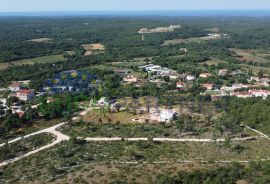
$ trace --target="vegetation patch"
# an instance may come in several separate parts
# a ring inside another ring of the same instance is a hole
[[[52,135],[44,133],[36,135],[26,138],[24,138],[14,143],[4,145],[0,150],[0,162],[6,161],[7,160],[12,159],[19,156],[38,148],[47,144],[48,144],[53,141],[54,137]]]
[[[125,162],[137,162],[142,164],[144,162],[149,163],[144,167],[147,167],[154,164],[150,171],[155,177],[160,165],[153,162],[163,162],[162,166],[166,168],[183,160],[189,160],[194,162],[190,168],[194,168],[199,161],[206,161],[206,164],[218,160],[227,160],[231,161],[246,160],[257,160],[263,158],[267,158],[269,155],[269,141],[254,141],[242,143],[215,144],[213,143],[208,144],[196,143],[175,143],[141,142],[119,142],[103,143],[99,142],[95,143],[91,143],[79,142],[73,139],[68,142],[63,143],[51,149],[17,162],[4,168],[1,168],[2,172],[0,176],[0,181],[20,182],[27,181],[37,182],[41,180],[45,182],[52,182],[61,178],[63,178],[72,173],[83,173],[85,168],[89,171],[98,169],[96,167],[104,165],[110,168],[118,167],[122,167],[123,171],[127,172],[135,166],[130,165]],[[95,173],[94,176],[101,174],[99,178],[103,178],[105,182],[111,179],[109,178],[101,176],[105,175],[100,173]],[[118,177],[125,180],[126,176],[118,176],[119,172],[114,172],[118,179]],[[142,168],[143,173],[147,172]],[[106,176],[112,176],[115,180],[115,176],[111,175]],[[111,172],[118,171],[113,169]],[[179,163],[182,167],[186,167]],[[202,163],[199,167],[203,167]],[[179,166],[173,165],[177,168]],[[135,178],[137,176],[132,174]]]

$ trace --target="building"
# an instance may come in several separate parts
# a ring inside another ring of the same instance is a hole
[[[186,81],[189,82],[195,81],[196,79],[196,77],[192,75],[187,75],[186,77]]]
[[[261,98],[266,99],[270,93],[268,90],[249,90],[249,93],[254,97],[263,97]]]
[[[232,91],[231,96],[235,96],[239,98],[248,98],[252,97],[252,94],[250,92],[246,91],[242,92],[233,92]]]
[[[219,69],[218,75],[221,76],[227,76],[228,74],[228,70],[226,69],[221,69],[220,71]]]
[[[18,82],[11,82],[13,83],[9,86],[9,90],[13,92],[16,92],[20,90],[21,88],[21,84]]]
[[[184,89],[186,86],[187,85],[183,82],[177,82],[176,84],[176,88],[180,89]]]
[[[251,86],[247,84],[233,84],[232,87],[233,90],[235,90],[243,88],[248,88]]]
[[[21,100],[24,101],[26,101],[31,100],[35,97],[34,92],[35,91],[31,90],[22,89],[20,90],[16,93],[16,97]]]
[[[208,90],[212,90],[213,88],[213,84],[209,83],[205,83],[201,85],[203,86],[202,87],[207,89]]]
[[[158,113],[156,113],[150,114],[149,118],[151,121],[164,122],[168,122],[172,121],[175,116],[177,116],[177,114],[174,110],[170,109],[165,109],[163,110],[162,110]]]
[[[14,113],[18,114],[18,115],[21,119],[23,117],[25,113],[22,111],[18,111]]]
[[[139,80],[135,77],[131,75],[129,75],[123,79],[124,82],[128,82],[133,83],[138,81]]]
[[[208,73],[203,73],[198,76],[201,78],[207,78],[212,76],[212,74]]]
[[[102,97],[102,98],[99,99],[101,100],[98,100],[97,104],[99,107],[108,106],[109,104],[109,103],[106,97]]]
[[[259,77],[251,76],[250,80],[248,81],[252,82],[250,81],[260,82],[260,78]]]

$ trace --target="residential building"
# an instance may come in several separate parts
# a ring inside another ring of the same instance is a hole
[[[235,96],[239,98],[248,98],[252,97],[252,94],[249,92],[246,91],[242,92],[233,92],[232,91],[231,96]]]
[[[254,97],[263,97],[261,98],[265,99],[269,96],[270,92],[267,90],[249,90],[250,94]]]
[[[16,93],[16,97],[20,99],[21,100],[26,101],[31,100],[35,97],[34,92],[35,91],[31,90],[22,89],[20,90]]]
[[[21,84],[18,82],[11,82],[13,83],[9,86],[9,90],[12,92],[16,92],[20,90],[21,88]]]
[[[220,76],[224,76],[228,75],[228,70],[226,69],[221,69],[220,71],[219,69],[218,75]]]
[[[212,74],[208,73],[203,73],[198,76],[201,78],[207,78],[212,76]]]
[[[208,90],[212,90],[213,88],[213,84],[209,83],[205,83],[201,85],[203,86],[202,87],[207,89]]]
[[[196,77],[192,75],[187,75],[186,77],[186,81],[189,82],[195,81],[196,79]]]
[[[177,88],[180,89],[184,89],[186,87],[186,83],[182,82],[177,82],[176,85]]]

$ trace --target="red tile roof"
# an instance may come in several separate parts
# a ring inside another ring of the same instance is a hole
[[[25,94],[27,95],[33,93],[33,91],[31,90],[22,89],[18,91],[18,93]]]
[[[19,111],[21,112],[15,112],[20,116],[18,117],[23,117],[24,113],[25,112]]]
[[[20,87],[20,83],[16,82],[14,82],[9,86],[12,87]]]

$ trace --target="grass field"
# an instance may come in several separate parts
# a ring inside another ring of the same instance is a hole
[[[222,63],[228,63],[226,61],[219,59],[215,58],[211,58],[211,59],[207,61],[202,63],[203,64],[207,64],[208,66],[221,64]]]
[[[51,55],[39,57],[27,59],[18,60],[7,62],[0,63],[0,69],[3,69],[14,66],[26,65],[30,65],[42,63],[54,63],[62,61],[66,60],[65,59],[62,54],[57,54],[59,55]]]

